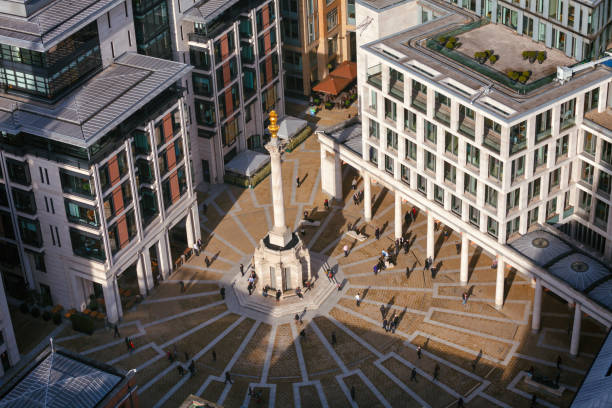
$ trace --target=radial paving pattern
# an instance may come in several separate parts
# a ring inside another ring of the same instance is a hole
[[[530,366],[545,376],[555,378],[557,355],[562,357],[561,383],[567,388],[561,398],[537,390],[540,407],[568,406],[604,336],[602,330],[589,319],[584,319],[580,357],[571,360],[568,353],[572,310],[551,296],[544,296],[543,329],[537,334],[530,333],[530,312],[533,290],[529,282],[511,270],[507,271],[505,305],[500,312],[493,307],[495,292],[495,270],[491,269],[491,258],[475,246],[470,250],[469,302],[462,306],[461,295],[466,289],[458,283],[460,261],[456,245],[461,240],[454,232],[446,239],[440,231],[436,238],[438,270],[435,277],[423,270],[426,219],[422,214],[404,229],[413,242],[409,253],[400,253],[397,266],[374,275],[371,268],[382,250],[393,245],[393,194],[374,187],[374,219],[368,226],[363,223],[362,208],[353,204],[350,189],[352,169],[344,169],[345,203],[335,203],[329,211],[322,209],[324,197],[320,191],[319,150],[314,136],[283,160],[288,224],[296,228],[304,211],[312,212],[310,217],[321,222],[320,228],[306,228],[305,243],[313,250],[331,255],[341,264],[349,285],[346,293],[327,315],[306,314],[303,324],[283,319],[272,325],[231,313],[218,293],[218,282],[237,262],[244,262],[273,222],[268,179],[252,191],[220,186],[208,194],[200,193],[200,204],[208,203],[207,213],[200,215],[205,251],[159,286],[143,303],[126,312],[120,328],[122,336],[130,335],[138,348],[127,354],[123,339],[113,339],[112,331],[102,331],[88,338],[67,330],[58,341],[60,345],[126,369],[138,368],[137,380],[142,407],[176,407],[191,392],[228,407],[250,406],[361,407],[450,407],[462,397],[468,407],[528,407],[534,390],[522,380]],[[370,238],[361,244],[342,236],[348,223],[362,225]],[[395,334],[382,329],[382,314],[400,316]],[[180,364],[186,369],[192,358],[196,361],[196,376],[178,374]],[[248,387],[261,391],[262,404],[248,398]],[[178,361],[170,362],[165,353],[177,349]],[[383,234],[378,242],[373,236],[374,227],[379,226]],[[353,297],[358,291],[364,299],[358,308]],[[224,384],[227,371],[232,373],[233,384]],[[216,258],[208,268],[204,264],[204,256]],[[179,291],[179,281],[188,282],[184,294]],[[351,250],[347,258],[341,251],[346,243]],[[415,351],[417,345],[424,347],[420,360]],[[295,187],[296,177],[304,179],[300,188]],[[413,367],[417,372],[416,381],[410,381]],[[317,284],[330,284],[324,276]],[[438,366],[439,378],[433,377]]]

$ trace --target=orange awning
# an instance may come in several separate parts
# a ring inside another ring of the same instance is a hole
[[[347,78],[353,80],[357,79],[357,66],[355,62],[345,61],[338,65],[338,67],[329,74],[338,77]]]
[[[325,93],[333,95],[337,95],[354,80],[351,79],[330,75],[314,87],[313,86],[313,91]]]

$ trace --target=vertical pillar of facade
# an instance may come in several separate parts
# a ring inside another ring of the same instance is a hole
[[[541,324],[541,315],[542,293],[542,279],[538,277],[535,280],[535,289],[533,309],[532,320],[532,331],[539,331]]]
[[[398,190],[395,190],[395,215],[394,219],[395,233],[395,238],[398,239],[402,236],[402,209],[401,196]]]
[[[172,263],[171,256],[168,244],[167,231],[165,231],[158,242],[159,269],[162,279],[166,279],[169,275],[172,269]]]
[[[186,216],[185,225],[187,244],[189,248],[193,248],[195,241],[194,236],[193,217],[192,213],[191,208],[190,208]]]
[[[342,171],[340,159],[338,158],[338,154],[329,153],[325,149],[321,148],[321,182],[322,190],[336,200],[341,201],[342,199]]]
[[[196,201],[191,208],[193,226],[194,228],[194,241],[201,239],[201,230],[199,216],[199,210],[198,206],[197,201]]]
[[[153,277],[151,259],[149,250],[148,248],[142,252],[142,260],[144,265],[145,279],[147,290],[151,290],[154,286],[154,281]]]
[[[427,213],[427,243],[426,254],[427,258],[434,259],[435,245],[434,221],[432,213],[429,210]]]
[[[570,349],[570,354],[573,356],[578,356],[580,338],[581,324],[582,313],[580,304],[576,303],[575,306],[573,326]]]
[[[364,189],[364,218],[366,222],[370,222],[372,218],[372,204],[371,187],[371,183],[370,176],[365,172],[363,173]]]
[[[497,275],[496,280],[495,303],[495,308],[501,309],[503,305],[504,295],[504,280],[505,264],[504,260],[501,256],[497,256]]]
[[[153,286],[153,282],[152,271],[149,253],[148,249],[142,252],[139,256],[137,262],[136,268],[139,290],[141,295],[146,296],[148,292]]]
[[[465,286],[468,282],[469,255],[469,239],[467,233],[462,233],[461,248],[460,273],[460,283]]]
[[[110,323],[115,323],[119,321],[122,316],[122,310],[120,298],[116,282],[116,278],[114,276],[108,280],[102,285],[107,318]]]
[[[334,199],[340,202],[342,201],[343,197],[342,171],[342,165],[341,161],[339,157],[339,152],[334,155],[333,165],[335,181],[334,180],[335,191],[333,195]]]

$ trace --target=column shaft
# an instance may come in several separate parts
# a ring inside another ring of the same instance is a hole
[[[460,282],[462,285],[466,285],[468,281],[469,270],[469,239],[467,233],[462,233],[461,246],[460,272]]]
[[[193,218],[191,208],[187,213],[185,224],[186,236],[187,240],[187,244],[189,248],[193,248],[193,247],[195,243],[194,237]]]
[[[580,304],[576,303],[575,308],[573,326],[570,349],[570,354],[573,356],[577,356],[579,351],[579,347],[581,326],[581,321],[582,315],[581,308]]]
[[[541,315],[542,293],[542,281],[539,277],[535,279],[536,283],[535,288],[533,309],[532,320],[532,330],[536,331],[540,330],[541,322]]]
[[[502,257],[498,255],[497,272],[496,284],[495,301],[495,308],[501,309],[503,305],[504,297],[504,281],[505,263]]]
[[[286,228],[285,219],[285,210],[284,205],[281,163],[281,156],[279,151],[270,151],[271,161],[271,181],[273,205],[274,225],[274,230],[279,233],[283,234]]]
[[[119,294],[117,290],[117,286],[115,282],[115,278],[113,277],[108,280],[102,285],[103,289],[104,300],[106,311],[107,319],[110,323],[114,323],[118,322],[122,314],[120,301]]]
[[[402,210],[401,197],[399,191],[395,190],[395,217],[394,221],[395,231],[395,238],[398,239],[402,236]]]
[[[140,294],[143,296],[147,296],[147,287],[145,267],[142,255],[139,255],[136,266],[137,277]]]
[[[159,267],[159,271],[162,279],[166,279],[170,274],[172,270],[172,265],[171,254],[168,246],[167,239],[167,232],[165,232],[160,238],[158,242]]]
[[[370,176],[364,172],[363,176],[364,184],[364,217],[366,222],[370,222],[372,218],[372,206],[371,187],[371,183]]]
[[[342,165],[341,161],[339,157],[339,153],[334,154],[333,170],[334,168],[334,178],[335,178],[334,182],[335,186],[334,191],[335,189],[334,197],[337,201],[341,202],[343,198],[343,194],[342,171]]]
[[[428,210],[427,215],[427,243],[426,254],[427,258],[434,259],[435,245],[434,219],[432,214]]]

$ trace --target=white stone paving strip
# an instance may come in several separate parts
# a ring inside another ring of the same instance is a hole
[[[415,400],[423,407],[430,408],[431,406],[426,402],[416,393],[413,390],[400,380],[392,373],[378,361],[374,362],[374,363],[378,368],[380,370],[388,377],[405,392],[411,396]]]
[[[426,316],[427,312],[425,311],[403,307],[395,304],[390,306],[387,302],[382,302],[365,299],[362,299],[360,303],[365,304],[370,304],[378,306],[383,306],[388,307],[393,310],[401,311],[401,312],[405,311],[408,313],[421,315]],[[342,298],[354,301],[355,300],[354,296],[347,295],[343,295]],[[378,325],[373,319],[367,319],[370,323]],[[353,311],[350,309],[346,308],[345,311]],[[382,325],[382,319],[380,323]]]
[[[250,233],[245,227],[241,221],[236,215],[232,215],[232,218],[234,221],[238,226],[244,235],[248,240],[255,249],[257,247],[257,243]]]
[[[168,346],[177,342],[188,336],[209,325],[226,316],[230,314],[230,310],[226,310],[226,311],[192,328],[169,340],[161,345],[160,346],[162,349],[168,347]]]
[[[530,394],[517,388],[516,389],[516,384],[523,379],[523,377],[528,374],[524,371],[520,371],[510,383],[506,388],[511,391],[529,400],[531,400],[533,394]],[[537,406],[544,406],[550,408],[558,408],[558,406],[542,399],[543,398],[537,398]]]
[[[272,220],[272,216],[271,218],[269,207],[265,207],[264,210],[264,212],[268,229],[269,232],[272,228],[273,226]]]
[[[351,288],[362,289],[376,290],[391,291],[402,291],[421,292],[425,292],[427,293],[432,292],[432,289],[419,287],[404,287],[392,286],[394,287],[386,286],[359,285],[351,284]]]
[[[308,381],[308,376],[305,363],[304,358],[301,347],[301,342],[299,336],[298,331],[294,323],[290,323],[290,325],[297,357],[301,375],[302,379],[304,382]]]
[[[206,292],[200,292],[191,294],[179,295],[171,297],[160,298],[156,299],[148,299],[141,302],[141,304],[150,304],[163,303],[171,301],[183,300],[215,295],[219,293],[219,291],[208,291]]]
[[[321,179],[321,175],[319,170],[317,170],[317,175],[316,177],[314,186],[308,201],[306,204],[313,206],[317,191],[319,190],[319,186]]]
[[[209,228],[205,226],[205,230],[210,233],[210,238],[215,237],[224,244],[230,248],[243,257],[247,255],[242,251],[236,247],[220,235]]]
[[[229,362],[224,369],[223,373],[227,372],[231,372],[232,368],[242,353],[253,336],[255,332],[260,325],[262,321],[255,321],[255,322],[234,354]],[[232,385],[227,383],[222,393],[217,402],[218,405],[223,405],[223,404],[229,393]],[[218,379],[221,381],[221,378]]]
[[[163,318],[144,324],[143,327],[145,328],[149,327],[163,323],[179,318],[183,317],[190,314],[205,310],[221,305],[225,303],[223,300],[219,300],[219,301],[195,308],[187,310],[183,312]]]
[[[277,327],[276,325],[273,325],[270,334],[265,360],[263,365],[260,383],[264,384],[267,383],[268,376],[271,360],[272,355],[275,342]]]
[[[297,231],[299,226],[300,221],[302,220],[304,208],[304,204],[302,203],[301,203],[297,205],[297,207],[295,219],[293,227],[293,231]]]
[[[341,359],[335,351],[333,347],[329,343],[314,320],[310,320],[309,326],[314,332],[327,350],[330,355],[334,360],[343,373],[345,373],[348,371],[347,368]]]
[[[323,221],[318,229],[308,244],[308,248],[311,249],[312,247],[317,241],[319,237],[324,231],[329,223],[334,217],[337,213],[337,209],[332,209]]]

